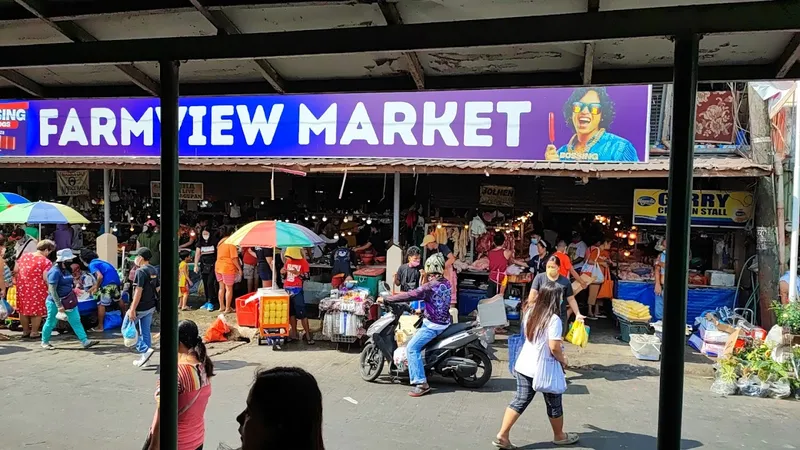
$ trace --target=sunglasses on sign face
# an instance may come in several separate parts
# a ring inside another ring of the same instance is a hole
[[[573,113],[580,113],[586,107],[592,115],[597,115],[601,113],[601,103],[593,103],[573,102]]]

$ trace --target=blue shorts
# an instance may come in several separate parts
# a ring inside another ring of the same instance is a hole
[[[302,288],[287,288],[286,290],[290,295],[290,300],[289,304],[290,308],[290,316],[298,319],[302,319],[306,318],[306,307]]]
[[[269,268],[263,267],[260,264],[258,267],[258,272],[259,278],[263,281],[271,281],[272,279],[272,272]]]

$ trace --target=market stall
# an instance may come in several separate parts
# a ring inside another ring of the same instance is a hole
[[[706,311],[724,307],[735,308],[740,274],[743,262],[734,249],[744,249],[744,235],[741,231],[752,218],[753,195],[749,192],[731,191],[703,191],[695,190],[693,194],[692,230],[690,240],[689,289],[687,303],[687,323],[691,324]],[[665,232],[667,198],[666,191],[637,189],[634,193],[634,203],[633,224],[629,227],[619,226],[615,227],[618,251],[614,256],[618,269],[618,280],[615,298],[637,301],[649,307],[655,317],[655,263],[661,256],[661,241]]]

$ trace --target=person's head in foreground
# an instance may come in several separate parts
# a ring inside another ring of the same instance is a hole
[[[264,450],[281,449],[304,450],[324,450],[322,434],[322,396],[316,381],[312,375],[300,368],[276,367],[258,373],[249,393],[245,410],[237,418],[242,444],[241,450]]]
[[[445,262],[443,256],[439,253],[430,256],[426,261],[424,267],[425,274],[430,282],[441,278],[444,272]]]

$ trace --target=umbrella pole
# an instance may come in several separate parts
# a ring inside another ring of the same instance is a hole
[[[280,257],[280,254],[276,255],[274,251],[278,248],[274,248],[273,251],[272,271],[272,289],[274,290],[278,290],[277,284],[277,280],[278,274],[276,274],[275,267],[275,263],[276,257]]]

